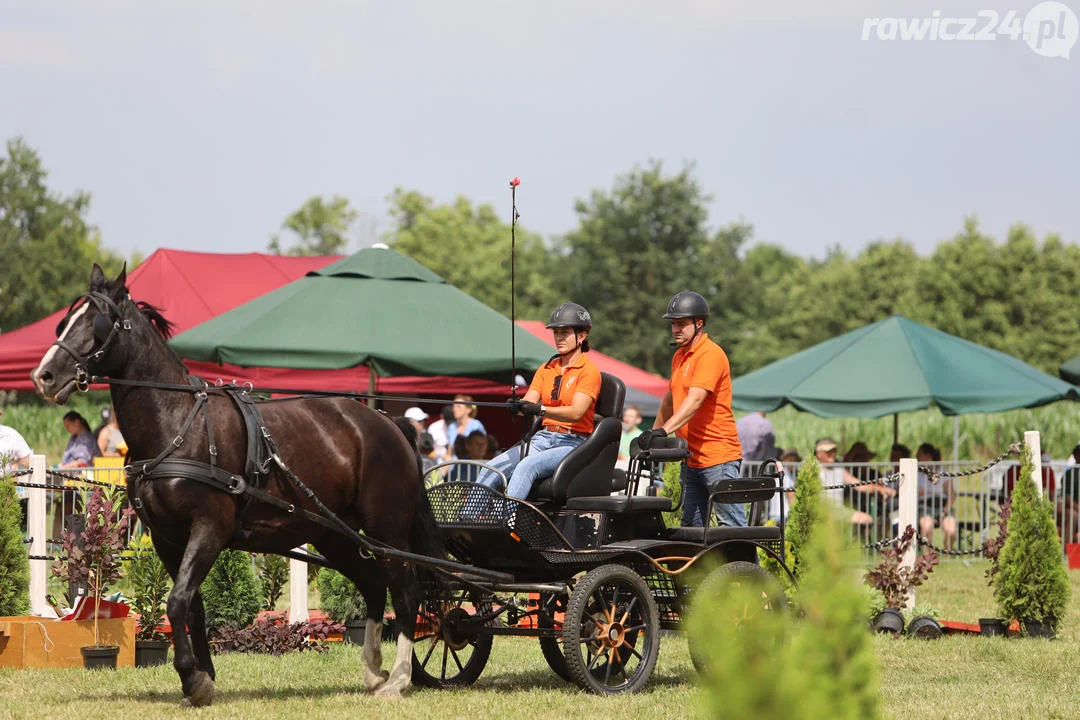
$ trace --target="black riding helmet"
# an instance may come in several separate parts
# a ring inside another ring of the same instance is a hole
[[[710,310],[707,302],[703,296],[696,292],[687,290],[678,293],[671,298],[667,306],[667,312],[663,315],[663,319],[667,320],[687,318],[698,318],[707,319],[710,315]]]
[[[577,333],[582,330],[589,331],[592,327],[591,315],[585,307],[573,302],[566,302],[554,309],[546,326],[548,329],[563,328],[573,328],[575,332],[575,338],[577,341]],[[587,337],[584,342],[576,341],[583,352],[588,352],[590,348]]]

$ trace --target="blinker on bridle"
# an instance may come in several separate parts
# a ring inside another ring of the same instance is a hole
[[[53,344],[71,356],[75,362],[75,380],[77,389],[81,392],[87,392],[89,388],[89,376],[88,367],[90,363],[100,361],[121,331],[131,331],[131,322],[124,318],[120,306],[107,294],[96,291],[92,291],[74,300],[66,316],[57,327],[57,336],[61,334],[69,321],[73,310],[81,299],[93,304],[98,311],[93,321],[93,331],[94,345],[86,355],[82,355],[61,339],[57,339]]]

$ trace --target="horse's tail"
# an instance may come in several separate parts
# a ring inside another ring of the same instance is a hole
[[[409,442],[414,451],[417,470],[416,480],[417,498],[414,508],[414,521],[412,525],[410,540],[411,551],[431,557],[441,559],[446,557],[441,531],[435,519],[427,494],[424,481],[423,462],[416,444],[418,435],[415,426],[406,418],[394,418],[395,424]],[[439,575],[420,568],[419,573],[422,579],[437,579]]]

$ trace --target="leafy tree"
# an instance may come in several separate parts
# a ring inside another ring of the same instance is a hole
[[[6,458],[0,457],[0,616],[13,616],[26,614],[29,607],[29,565],[26,546],[23,542],[23,534],[21,530],[21,510],[14,482],[2,473]]]
[[[419,193],[398,188],[389,198],[396,228],[388,238],[388,244],[426,266],[459,289],[508,317],[511,313],[511,227],[490,204],[474,205],[462,195],[449,204],[437,204],[434,200]],[[553,308],[565,300],[559,288],[559,262],[538,235],[519,226],[516,230],[515,275],[516,314],[518,318],[546,318]]]
[[[68,304],[72,298],[85,290],[89,268],[97,261],[110,275],[119,271],[123,259],[102,246],[96,229],[87,224],[86,218],[91,195],[80,190],[67,197],[50,191],[47,184],[48,174],[38,154],[20,138],[7,141],[7,156],[0,158],[0,258],[0,331],[15,329],[41,318]]]
[[[1001,616],[1005,618],[1018,618],[1022,621],[1030,619],[1047,623],[1056,631],[1065,613],[1070,591],[1059,539],[1053,517],[1053,506],[1049,499],[1040,497],[1032,476],[1033,462],[1030,450],[1026,445],[1019,476],[1013,491],[1011,509],[1007,524],[1007,538],[998,558],[998,572],[994,578],[995,595]]]
[[[575,203],[580,226],[566,237],[567,258],[564,263],[569,298],[590,308],[597,324],[593,335],[597,348],[654,372],[669,374],[671,351],[668,346],[669,332],[661,317],[670,295],[685,289],[695,289],[709,300],[713,314],[708,329],[722,343],[733,334],[733,303],[729,302],[737,291],[738,252],[751,234],[750,226],[738,223],[711,235],[706,226],[708,197],[694,178],[691,164],[676,174],[667,176],[660,161],[618,177],[610,191],[594,190],[588,199]]]
[[[289,581],[289,562],[285,557],[274,554],[257,554],[255,560],[258,577],[261,583],[262,593],[262,610],[274,610],[277,602],[283,594],[285,586]]]
[[[296,235],[296,242],[286,250],[282,250],[280,237],[273,234],[269,247],[270,253],[308,256],[344,254],[349,244],[348,231],[359,215],[350,205],[346,198],[336,195],[327,200],[319,196],[310,198],[297,210],[288,216],[281,227],[292,232]]]
[[[201,592],[204,602],[208,630],[216,630],[223,627],[240,628],[247,626],[253,621],[262,606],[261,589],[253,570],[250,555],[240,550],[226,549],[218,557],[201,586]]]

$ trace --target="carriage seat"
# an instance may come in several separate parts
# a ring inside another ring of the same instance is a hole
[[[607,373],[601,373],[602,382],[600,392],[595,405],[595,416],[601,419],[595,423],[593,432],[586,441],[573,450],[563,459],[553,475],[535,484],[529,496],[528,501],[547,506],[564,506],[568,498],[582,496],[609,495],[622,432],[621,418],[625,396],[625,385],[619,378]]]

